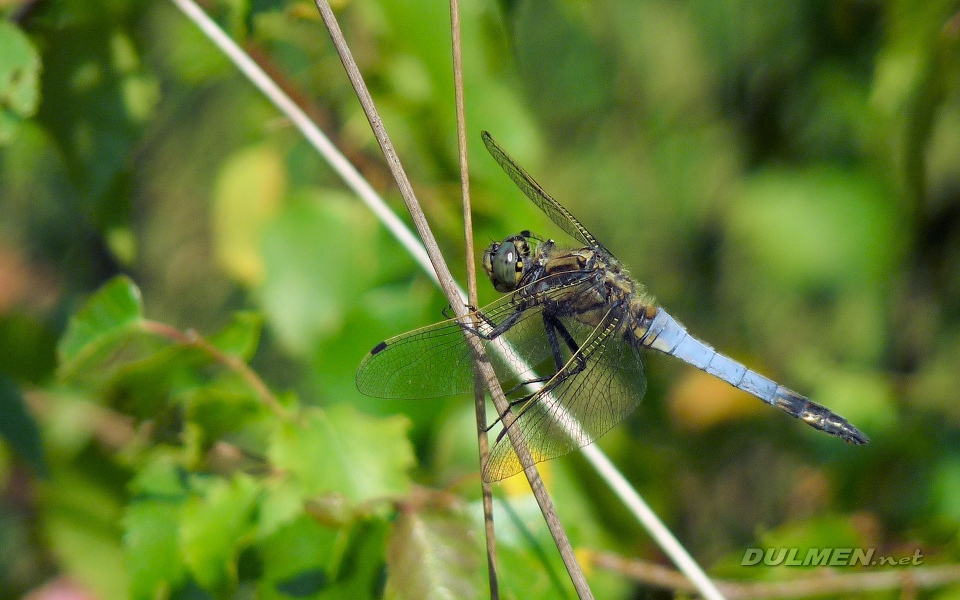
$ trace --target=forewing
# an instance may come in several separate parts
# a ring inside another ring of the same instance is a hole
[[[527,196],[555,223],[568,234],[585,245],[603,252],[608,255],[613,256],[570,212],[543,190],[541,186],[501,148],[488,132],[482,131],[481,136],[489,152],[506,173]]]
[[[420,399],[451,395],[465,392],[469,389],[472,373],[471,355],[461,328],[455,321],[450,320],[405,333],[382,342],[373,348],[361,362],[356,375],[356,383],[360,392],[366,395],[383,398]]]
[[[622,421],[638,406],[645,390],[645,379],[639,350],[624,341],[624,314],[612,309],[595,329],[569,318],[561,320],[580,345],[579,353],[586,362],[585,370],[569,376],[576,363],[576,357],[571,357],[560,372],[551,379],[527,404],[516,407],[513,412],[517,417],[512,426],[518,428],[536,463],[561,456],[593,442]],[[497,481],[520,472],[522,468],[508,434],[504,434],[494,447],[483,477],[488,481]]]
[[[364,394],[380,398],[423,399],[466,393],[472,390],[473,375],[471,351],[456,318],[402,334],[378,344],[362,361],[356,376],[357,387]],[[550,286],[547,278],[504,297],[480,309],[483,316],[481,330],[499,325],[517,312],[521,313],[512,327],[494,340],[482,340],[499,381],[506,387],[511,383],[534,378],[533,368],[550,358],[550,348],[544,333],[542,311],[544,302],[578,293],[585,283]],[[475,314],[464,318],[461,322],[470,323]],[[542,291],[532,292],[531,287]]]

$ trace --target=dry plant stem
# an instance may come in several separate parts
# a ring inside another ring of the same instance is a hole
[[[189,330],[185,333],[167,324],[148,320],[141,322],[142,328],[146,331],[172,340],[181,344],[194,347],[204,351],[217,362],[241,376],[253,390],[262,403],[283,420],[289,421],[291,416],[259,376],[243,360],[225,353],[218,348],[211,344],[194,330]]]
[[[441,286],[457,317],[467,317],[467,308],[460,303],[456,285],[433,237],[427,222],[371,98],[341,31],[331,8],[326,0],[314,0],[347,72],[349,78],[402,195],[436,272]],[[476,362],[499,413],[505,416],[502,420],[559,551],[579,597],[585,599],[593,597],[567,537],[561,525],[530,454],[517,428],[511,426],[514,420],[507,401],[479,340],[474,336],[466,335],[466,340],[475,354]]]
[[[717,587],[731,600],[747,600],[767,598],[785,599],[903,589],[928,589],[960,581],[960,564],[944,565],[847,573],[828,571],[784,582],[750,582],[716,581]],[[644,584],[685,593],[696,593],[696,588],[682,573],[662,566],[640,561],[631,560],[607,553],[597,553],[590,556],[591,562],[597,567],[615,571]]]
[[[478,299],[469,182],[469,175],[463,85],[462,51],[459,0],[450,0],[451,34],[457,129],[465,242],[465,258],[468,299],[471,306],[478,306]],[[499,600],[499,587],[497,569],[495,534],[493,510],[492,483],[481,479],[490,596],[491,600]],[[485,470],[489,457],[489,444],[486,419],[485,392],[482,375],[475,366],[474,383],[475,407],[477,427],[479,459],[481,472]],[[475,322],[473,327],[479,327],[481,323]]]

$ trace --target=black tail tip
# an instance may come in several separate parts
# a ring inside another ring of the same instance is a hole
[[[824,406],[811,401],[789,389],[779,386],[777,390],[772,403],[783,410],[805,422],[815,428],[842,439],[848,443],[856,445],[868,444],[869,440],[867,436],[843,417],[833,412]]]
[[[838,434],[845,442],[857,445],[863,445],[869,443],[869,438],[858,429],[849,423],[846,423],[846,428],[842,434]]]
[[[856,445],[868,444],[869,440],[867,436],[843,417],[816,403],[809,402],[798,416],[803,420],[814,427],[832,435],[839,437],[848,443]]]

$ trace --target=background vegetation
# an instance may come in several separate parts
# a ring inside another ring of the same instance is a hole
[[[296,132],[170,3],[126,0],[4,2],[0,41],[0,483],[0,595],[62,591],[101,597],[421,597],[444,586],[457,597],[484,596],[473,405],[467,398],[390,403],[358,395],[352,377],[362,356],[380,339],[441,319],[442,296]],[[715,576],[777,581],[811,574],[799,568],[739,568],[746,547],[853,547],[901,558],[921,550],[925,567],[960,560],[960,64],[960,26],[954,2],[672,0],[463,0],[465,79],[478,244],[529,228],[563,239],[484,154],[478,132],[484,128],[588,226],[689,330],[736,358],[845,415],[872,438],[868,447],[847,447],[685,366],[654,356],[646,363],[650,389],[637,413],[599,442],[701,563]],[[348,0],[336,4],[343,28],[452,266],[463,272],[447,3],[418,0]],[[293,0],[230,0],[204,7],[282,83],[399,212],[401,202],[312,3]],[[550,490],[576,547],[659,561],[660,552],[578,455],[544,464]],[[501,572],[507,597],[570,597],[532,498],[513,482],[497,487]],[[583,554],[598,597],[645,597],[656,593],[591,565]],[[929,598],[956,597],[957,585],[916,593]],[[250,386],[254,371],[270,390]],[[482,302],[496,297],[481,281]],[[898,597],[898,590],[859,596]]]

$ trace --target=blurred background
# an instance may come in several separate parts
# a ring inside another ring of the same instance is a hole
[[[960,560],[960,23],[955,2],[672,0],[463,0],[464,75],[477,249],[525,228],[571,243],[510,182],[483,149],[478,132],[488,130],[550,193],[573,212],[689,331],[745,364],[842,414],[872,438],[867,447],[846,446],[691,368],[657,355],[646,361],[649,389],[638,411],[598,442],[695,556],[714,576],[778,580],[804,575],[797,568],[739,568],[746,547],[857,547],[900,559],[921,550],[925,567]],[[304,405],[335,411],[347,405],[370,420],[406,415],[404,435],[416,459],[404,472],[418,491],[452,488],[478,539],[478,472],[472,403],[468,397],[413,402],[376,400],[357,393],[353,374],[366,352],[381,339],[440,320],[446,301],[430,280],[294,129],[171,3],[124,0],[13,1],[0,6],[0,392],[0,595],[13,598],[57,581],[93,598],[235,596],[245,589],[288,597],[337,595],[334,584],[276,591],[246,559],[269,565],[277,542],[251,533],[263,508],[237,527],[208,578],[181,531],[160,570],[137,543],[134,512],[145,467],[161,448],[180,474],[231,478],[197,457],[223,439],[256,455],[258,436],[212,430],[222,406],[202,421],[184,403],[183,376],[137,380],[152,402],[136,404],[111,381],[79,382],[58,375],[56,347],[72,316],[109,278],[125,273],[141,288],[146,318],[209,336],[229,325],[235,311],[249,311],[264,323],[252,367],[271,389]],[[339,0],[337,16],[455,276],[464,274],[448,5],[420,0]],[[313,4],[294,0],[223,0],[202,7],[289,92],[405,220],[402,202]],[[664,563],[661,553],[578,454],[543,465],[561,520],[570,525],[574,546]],[[505,593],[564,597],[567,588],[529,496],[508,483],[495,492],[514,506],[502,516]],[[384,548],[399,538],[398,509],[368,513],[348,504],[349,517],[326,527],[349,540],[330,553],[352,556],[369,584],[349,597],[377,596],[384,588]],[[591,582],[610,597],[669,597],[615,573],[590,571]],[[958,597],[956,586],[914,592],[925,598]],[[191,423],[205,433],[189,461]],[[486,281],[480,281],[481,305],[497,297]],[[857,597],[902,597],[897,589]]]

